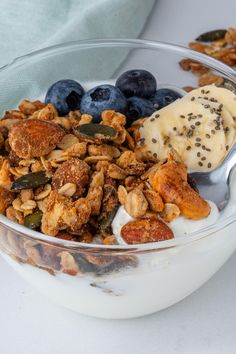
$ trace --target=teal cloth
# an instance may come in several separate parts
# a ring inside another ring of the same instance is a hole
[[[94,38],[113,37],[125,38],[137,37],[141,32],[154,4],[155,0],[32,0],[0,0],[0,7],[1,18],[0,25],[0,66],[4,65],[16,57],[30,52],[37,49],[64,42],[82,39]]]

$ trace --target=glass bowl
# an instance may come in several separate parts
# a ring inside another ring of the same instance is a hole
[[[200,287],[219,269],[236,249],[236,238],[234,234],[236,223],[236,214],[233,210],[224,218],[220,218],[216,224],[187,236],[182,236],[172,240],[139,245],[104,245],[86,244],[54,238],[26,228],[0,215],[0,251],[3,257],[16,271],[36,288],[54,301],[79,313],[97,317],[118,319],[137,317],[153,313],[176,303]],[[164,43],[141,40],[116,40],[108,39],[73,42],[47,48],[16,59],[11,63],[0,70],[0,108],[2,113],[6,110],[13,109],[24,98],[33,99],[42,98],[50,85],[57,80],[67,78],[75,79],[90,86],[94,81],[111,82],[123,71],[134,68],[145,69],[153,73],[161,87],[170,85],[175,87],[196,86],[196,78],[191,73],[183,71],[178,64],[181,59],[186,58],[195,60],[212,69],[215,73],[234,85],[236,81],[235,71],[225,65],[211,58],[183,47]]]

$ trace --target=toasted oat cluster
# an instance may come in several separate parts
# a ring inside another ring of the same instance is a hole
[[[230,28],[227,30],[216,30],[204,33],[197,38],[196,41],[189,43],[189,48],[199,52],[210,56],[232,67],[236,66],[236,28]],[[190,71],[198,77],[198,86],[203,86],[211,84],[214,84],[218,86],[225,84],[227,87],[227,80],[211,72],[209,67],[207,67],[200,63],[191,59],[184,59],[179,62],[182,69],[186,71]],[[191,91],[193,87],[187,86],[184,88],[187,92]]]

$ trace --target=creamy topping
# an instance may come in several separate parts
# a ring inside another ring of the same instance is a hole
[[[183,97],[164,108],[156,112],[150,117],[146,119],[143,125],[140,129],[141,141],[145,149],[150,151],[161,159],[166,158],[169,149],[173,147],[180,155],[190,170],[203,171],[209,171],[216,168],[223,160],[235,141],[236,113],[236,96],[229,90],[211,85],[209,85],[192,91]]]
[[[209,226],[214,224],[219,217],[219,212],[217,207],[212,201],[208,201],[211,207],[211,211],[208,217],[198,220],[189,220],[181,216],[177,218],[173,221],[168,224],[168,225],[174,233],[174,237],[179,237],[187,235],[195,231],[198,231]],[[126,212],[123,206],[120,206],[113,220],[112,226],[113,232],[119,244],[126,244],[121,235],[121,230],[123,226],[134,219]]]

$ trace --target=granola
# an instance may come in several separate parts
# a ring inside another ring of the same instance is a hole
[[[210,56],[232,67],[236,66],[236,28],[230,28],[227,30],[217,30],[204,33],[197,38],[196,41],[189,43],[189,48],[199,52]],[[209,67],[207,67],[196,61],[191,59],[182,59],[179,64],[182,69],[186,71],[191,71],[194,75],[198,76],[198,85],[203,86],[211,84],[215,84],[219,86],[224,84],[225,80],[224,78],[211,72]],[[187,87],[183,88],[188,92],[193,88]]]

